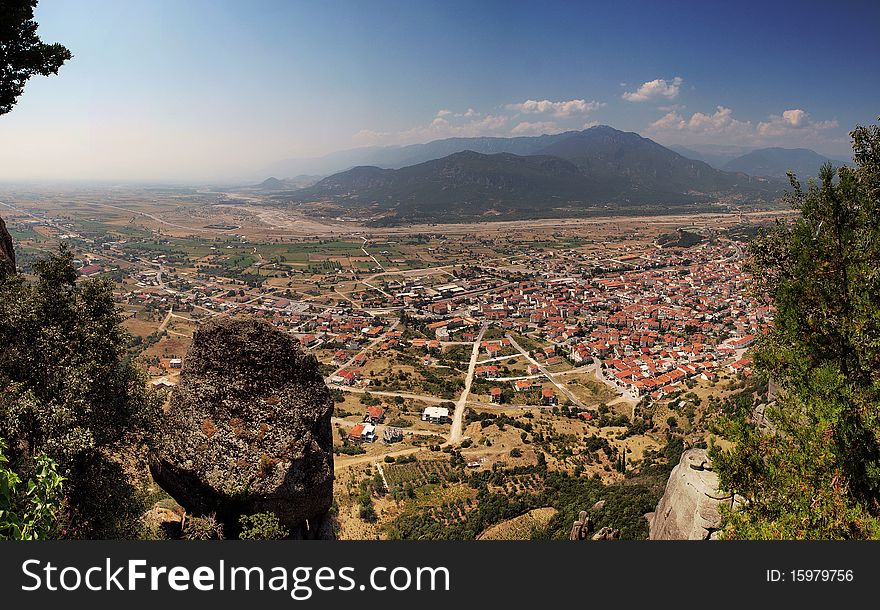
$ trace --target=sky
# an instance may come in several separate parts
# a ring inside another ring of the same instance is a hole
[[[808,147],[830,156],[848,157],[851,127],[876,121],[880,111],[879,37],[880,1],[806,2],[552,1],[282,0],[40,0],[36,13],[43,41],[64,43],[75,55],[55,77],[33,77],[12,113],[0,116],[0,180],[236,181],[259,176],[262,169],[281,159],[317,156],[358,146],[407,144],[454,136],[503,136],[551,133],[603,123],[669,144],[693,147]]]

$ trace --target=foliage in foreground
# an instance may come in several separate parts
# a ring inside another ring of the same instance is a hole
[[[6,442],[0,437],[0,540],[32,540],[49,539],[57,536],[59,527],[59,518],[63,508],[63,479],[57,472],[55,462],[43,455],[35,457],[36,467],[32,478],[28,479],[22,489],[22,478],[8,467],[8,460],[5,455]]]
[[[33,18],[37,0],[4,0],[0,5],[0,115],[8,113],[24,90],[25,83],[34,75],[48,76],[57,73],[61,66],[72,57],[70,51],[59,43],[49,44],[43,43],[37,34],[37,24]]]
[[[137,538],[141,533],[140,518],[145,509],[143,491],[133,481],[132,466],[124,461],[134,448],[149,440],[158,411],[155,396],[147,390],[142,374],[126,354],[127,337],[108,281],[97,279],[78,280],[70,251],[64,250],[35,264],[35,282],[17,276],[0,279],[0,414],[0,436],[8,442],[7,458],[11,469],[23,480],[34,477],[41,469],[41,455],[52,459],[65,480],[68,520],[66,536],[80,538]]]
[[[821,169],[819,184],[810,183],[805,191],[792,175],[791,203],[802,215],[792,223],[779,223],[750,246],[752,272],[759,290],[772,299],[776,307],[774,326],[756,350],[756,368],[779,385],[782,393],[766,411],[767,425],[761,425],[751,408],[739,410],[724,421],[720,432],[736,446],[726,451],[714,445],[711,452],[722,486],[741,495],[746,501],[742,509],[725,516],[725,538],[790,539],[847,539],[880,538],[880,311],[880,130],[874,125],[852,131],[855,167],[833,170],[829,164]]]

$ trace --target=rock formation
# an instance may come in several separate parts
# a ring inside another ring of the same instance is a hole
[[[11,237],[2,218],[0,218],[0,277],[7,275],[12,275],[16,273],[15,255]]]
[[[735,499],[728,493],[719,491],[717,474],[713,470],[705,449],[691,449],[684,452],[679,463],[672,471],[663,495],[654,513],[646,515],[650,523],[650,540],[704,540],[712,538],[720,528],[721,522],[720,507],[724,505],[733,506]]]
[[[574,541],[579,541],[620,540],[620,530],[608,526],[604,526],[594,533],[594,521],[587,511],[580,511],[577,519],[573,524],[570,534],[569,540]],[[595,512],[603,509],[605,504],[605,500],[600,500],[592,506],[591,511]]]
[[[272,511],[295,537],[329,537],[326,514],[332,504],[333,470],[331,417],[334,404],[313,356],[304,352],[295,338],[263,321],[222,319],[206,323],[197,330],[183,366],[180,380],[161,424],[159,441],[150,467],[155,480],[192,515],[215,514],[231,538],[238,533],[240,515]]]
[[[572,527],[569,540],[573,541],[584,540],[589,540],[589,537],[593,529],[593,524],[592,519],[588,516],[587,511],[580,511],[578,518],[573,524]]]

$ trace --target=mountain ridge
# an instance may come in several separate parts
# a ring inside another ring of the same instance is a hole
[[[755,176],[762,176],[781,179],[786,179],[787,171],[793,171],[797,177],[803,180],[818,176],[819,169],[823,164],[828,163],[838,166],[841,162],[822,155],[810,149],[802,148],[795,148],[769,147],[755,150],[729,161],[722,167],[726,171],[740,171]]]
[[[361,165],[326,177],[314,185],[291,194],[289,201],[333,203],[349,210],[365,210],[394,217],[398,220],[521,214],[539,216],[553,213],[560,208],[579,210],[598,207],[679,206],[709,201],[713,195],[724,194],[765,200],[777,190],[778,183],[720,171],[700,161],[688,159],[647,138],[600,125],[580,132],[568,132],[562,137],[538,141],[549,144],[529,156],[505,152],[488,154],[468,150],[397,169]]]

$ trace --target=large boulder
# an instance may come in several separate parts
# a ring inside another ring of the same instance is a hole
[[[647,515],[650,526],[649,539],[654,540],[706,540],[714,537],[721,527],[721,516],[720,509],[722,505],[733,506],[735,499],[731,494],[718,490],[718,475],[712,470],[712,466],[705,449],[690,449],[683,453],[679,463],[671,472],[665,491],[658,504],[655,512]]]
[[[16,268],[15,255],[11,237],[2,218],[0,218],[0,277],[7,275],[12,275],[16,273]]]
[[[263,321],[222,319],[205,323],[196,332],[167,412],[160,426],[160,434],[151,468],[154,479],[190,513],[201,515],[215,514],[229,536],[239,531],[239,515],[273,511],[295,537],[329,537],[325,516],[332,504],[333,466],[331,416],[334,403],[313,356],[304,352],[295,338]]]

